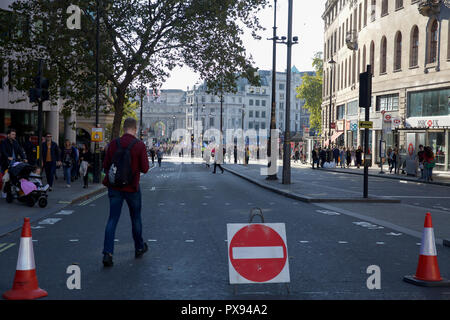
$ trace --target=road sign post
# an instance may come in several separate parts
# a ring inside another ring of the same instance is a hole
[[[369,128],[372,128],[369,125],[369,120],[370,116],[369,113],[371,105],[372,95],[372,80],[371,65],[367,65],[367,71],[360,74],[360,79],[359,98],[360,108],[365,108],[365,120],[363,124],[363,128],[365,129],[364,142],[364,176],[363,197],[368,199],[368,174],[369,162],[371,158],[369,154]],[[361,121],[360,123],[360,129],[361,127]]]

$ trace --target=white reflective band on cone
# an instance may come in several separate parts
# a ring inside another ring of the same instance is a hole
[[[35,264],[33,246],[31,237],[22,237],[20,241],[19,256],[17,264],[16,270],[31,270],[35,269]]]
[[[422,239],[421,247],[420,251],[420,255],[431,256],[437,256],[436,248],[433,228],[424,228]]]

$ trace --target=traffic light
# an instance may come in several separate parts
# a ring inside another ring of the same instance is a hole
[[[194,134],[191,134],[191,142],[194,142]]]
[[[43,77],[35,77],[34,80],[33,78],[35,87],[30,89],[29,92],[29,98],[31,103],[37,102],[41,101],[42,102],[49,100],[49,94],[48,90],[49,86],[49,80]]]
[[[42,77],[40,82],[41,94],[41,101],[43,102],[49,100],[49,94],[48,90],[49,86],[49,80],[45,78]]]

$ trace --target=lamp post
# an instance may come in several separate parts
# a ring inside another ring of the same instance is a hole
[[[270,169],[271,163],[272,148],[271,145],[272,135],[272,131],[276,130],[276,47],[278,38],[277,35],[276,16],[276,12],[277,0],[274,0],[274,16],[273,37],[267,40],[273,40],[273,50],[272,73],[272,83],[271,106],[271,113],[269,133],[269,138],[267,142],[267,146],[268,166]],[[266,180],[278,180],[276,172],[275,174],[266,176]]]
[[[332,98],[333,90],[332,92],[333,86],[333,70],[335,66],[336,62],[332,59],[328,62],[332,67],[331,66],[330,79],[330,95],[329,108],[328,135],[328,147],[331,147],[331,129],[332,103]]]
[[[99,126],[99,41],[99,29],[100,25],[99,20],[99,15],[100,11],[99,8],[100,6],[99,1],[101,0],[96,0],[96,61],[95,65],[96,81],[96,98],[95,121],[95,127],[98,128]],[[94,166],[93,183],[100,183],[100,152],[98,142],[95,142],[94,151]]]

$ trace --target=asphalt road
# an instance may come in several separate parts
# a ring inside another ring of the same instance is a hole
[[[63,214],[56,214],[49,217],[57,220],[45,220],[33,225],[34,250],[40,287],[48,291],[49,295],[46,299],[190,299],[361,299],[450,299],[450,288],[422,288],[403,282],[403,276],[415,274],[419,253],[419,240],[415,237],[331,210],[325,211],[323,207],[298,202],[259,188],[229,173],[214,175],[201,164],[178,164],[163,162],[163,167],[155,168],[142,178],[144,239],[149,244],[149,252],[141,259],[135,260],[128,209],[124,206],[116,234],[114,266],[105,270],[101,262],[104,230],[108,216],[108,197],[104,195],[67,208]],[[290,274],[289,295],[284,284],[237,285],[235,293],[229,282],[227,248],[227,223],[247,223],[252,207],[261,207],[267,223],[286,223],[286,229]],[[20,232],[17,231],[0,239],[0,258],[0,292],[10,290],[16,266]],[[81,268],[81,290],[69,290],[65,284],[69,276],[66,272],[67,267],[75,263]],[[437,245],[438,259],[442,276],[450,276],[450,249]],[[366,284],[369,275],[366,271],[372,264],[381,268],[381,289],[369,290]]]

